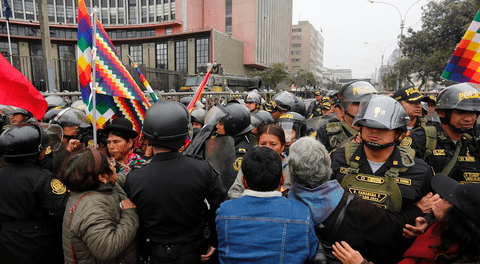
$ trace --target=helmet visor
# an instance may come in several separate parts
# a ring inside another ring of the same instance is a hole
[[[300,126],[294,122],[290,121],[282,121],[278,122],[278,124],[284,130],[285,136],[285,141],[288,143],[293,142],[300,137],[301,132],[300,130]]]
[[[39,123],[39,125],[42,130],[42,138],[41,143],[39,147],[42,149],[46,149],[50,147],[52,151],[56,151],[59,149],[62,144],[63,136],[63,130],[59,125],[53,124]]]
[[[210,125],[214,126],[224,117],[228,114],[228,112],[223,106],[219,105],[220,106],[215,106],[210,109],[206,115],[205,120],[205,125]]]

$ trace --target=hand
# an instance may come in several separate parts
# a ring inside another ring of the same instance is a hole
[[[426,229],[428,228],[428,224],[425,218],[423,217],[417,217],[415,221],[415,226],[414,226],[407,224],[406,224],[404,229],[403,227],[403,235],[405,238],[412,239],[416,238],[417,236],[422,234],[425,233]]]
[[[434,195],[430,192],[422,198],[422,199],[415,203],[416,206],[420,208],[423,212],[424,213],[431,213],[432,211],[432,207],[438,203],[440,199],[440,196],[437,194]]]
[[[337,242],[334,242],[336,243],[332,245],[334,252],[333,250],[333,255],[338,259],[344,264],[360,264],[362,263],[364,259],[360,253],[349,246],[349,244],[344,241],[341,241],[341,244]]]
[[[70,152],[74,151],[77,147],[81,144],[79,140],[75,139],[70,139],[66,147],[66,149]]]
[[[126,199],[121,201],[121,206],[122,210],[124,210],[132,208],[136,208],[136,206],[130,199]]]
[[[216,248],[209,245],[209,246],[205,255],[201,255],[201,261],[204,262],[208,261],[213,254],[215,252]]]
[[[350,142],[358,143],[362,143],[361,132],[359,131],[355,139],[354,139]]]

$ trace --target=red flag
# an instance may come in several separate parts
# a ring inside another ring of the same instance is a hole
[[[5,105],[18,107],[26,110],[32,113],[34,117],[40,120],[42,119],[46,111],[48,105],[45,99],[42,95],[31,83],[25,76],[14,67],[0,53],[0,104]]]

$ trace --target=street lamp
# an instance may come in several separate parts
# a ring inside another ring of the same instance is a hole
[[[396,42],[391,43],[389,44],[383,49],[378,45],[373,43],[365,42],[364,43],[366,44],[373,45],[379,48],[381,52],[381,63],[379,77],[380,75],[380,91],[384,90],[383,89],[383,63],[384,53],[386,49],[387,48],[393,44],[396,44]]]
[[[395,8],[398,12],[400,16],[400,30],[401,32],[400,37],[400,41],[402,40],[403,36],[403,31],[405,24],[405,19],[410,9],[417,3],[421,1],[422,0],[419,0],[414,3],[409,7],[405,13],[405,14],[403,17],[401,11],[394,5],[390,3],[385,2],[368,0],[367,2],[370,3],[377,3],[389,5]],[[401,48],[400,44],[399,47],[399,53],[398,58],[400,59],[402,55]],[[399,85],[399,81],[397,76],[396,90],[397,89],[398,91]]]
[[[365,59],[365,61],[367,61],[373,63],[375,67],[374,76],[373,81],[374,79],[374,84],[376,80],[377,82],[377,75],[376,75],[378,63],[376,63],[370,60]]]

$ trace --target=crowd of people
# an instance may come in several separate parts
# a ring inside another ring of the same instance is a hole
[[[179,101],[161,100],[153,104],[146,113],[141,131],[135,131],[131,122],[123,117],[113,118],[96,132],[97,146],[93,144],[93,129],[81,103],[73,104],[58,96],[46,97],[49,106],[42,120],[35,120],[28,111],[14,107],[2,107],[2,132],[0,136],[0,255],[3,263],[177,263],[346,263],[350,264],[381,263],[480,263],[480,134],[476,123],[480,109],[480,86],[472,83],[456,84],[445,88],[436,96],[425,96],[414,86],[400,88],[391,96],[380,94],[368,81],[354,81],[343,86],[339,91],[315,92],[315,99],[309,104],[289,91],[281,91],[268,100],[253,90],[243,98],[214,104],[206,110],[200,102],[190,112],[187,107],[192,98],[186,97]]]

